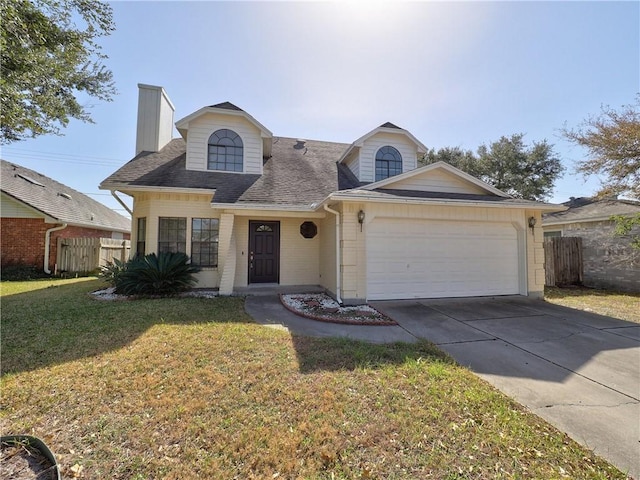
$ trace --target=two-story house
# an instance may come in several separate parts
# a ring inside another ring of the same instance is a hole
[[[275,136],[264,124],[229,102],[204,107],[174,123],[181,138],[172,138],[174,107],[162,87],[139,85],[139,96],[136,156],[101,183],[101,188],[133,197],[132,239],[138,253],[182,251],[203,269],[198,275],[200,287],[218,288],[221,295],[246,290],[255,285],[320,285],[342,303],[362,303],[368,300],[507,295],[542,296],[544,282],[541,213],[559,210],[555,205],[516,199],[443,162],[418,168],[418,157],[427,151],[425,145],[407,130],[386,122],[349,144]]]

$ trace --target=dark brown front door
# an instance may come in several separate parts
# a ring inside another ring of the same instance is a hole
[[[280,242],[279,231],[280,222],[271,222],[249,221],[249,283],[279,283],[279,246]]]

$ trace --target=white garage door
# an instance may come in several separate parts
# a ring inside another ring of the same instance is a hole
[[[519,293],[518,241],[515,227],[509,223],[461,222],[379,218],[372,221],[367,227],[367,297],[371,300],[502,295]]]

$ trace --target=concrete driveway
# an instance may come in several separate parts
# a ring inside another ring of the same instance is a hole
[[[635,478],[640,478],[640,325],[520,297],[373,302],[374,306],[394,319],[414,336],[431,340],[456,360],[529,409]]]
[[[397,321],[399,326],[358,326],[323,323],[299,317],[284,309],[275,295],[266,297],[248,297],[245,304],[248,313],[260,323],[286,329],[292,333],[315,336],[338,336],[378,343],[426,339],[436,344],[460,363],[558,428],[635,478],[640,479],[640,325],[521,297],[395,301],[372,302],[373,306]]]

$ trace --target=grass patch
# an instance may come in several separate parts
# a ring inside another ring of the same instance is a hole
[[[178,298],[107,302],[94,300],[86,293],[100,287],[99,282],[76,282],[2,297],[2,363],[0,429],[7,433],[31,433],[44,439],[56,454],[68,478],[81,469],[83,478],[210,478],[397,479],[572,478],[591,479],[626,478],[620,472],[461,367],[429,343],[376,345],[341,339],[319,339],[299,337],[253,324],[244,312],[242,298]]]
[[[554,287],[545,287],[545,300],[551,303],[571,308],[582,310],[612,317],[632,322],[640,323],[640,293],[627,293],[581,287],[562,288]]]

